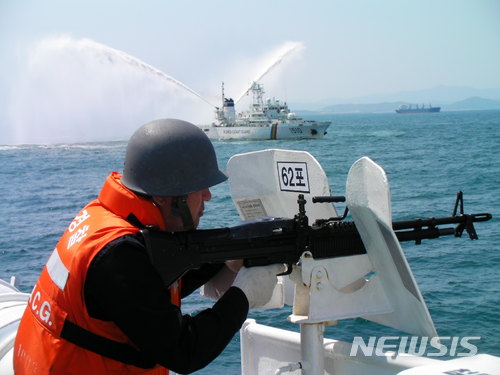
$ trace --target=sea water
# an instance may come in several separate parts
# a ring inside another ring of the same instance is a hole
[[[464,191],[465,212],[491,212],[494,220],[476,224],[479,240],[449,237],[424,241],[421,245],[405,242],[403,248],[440,336],[463,337],[481,337],[471,343],[477,345],[479,352],[500,355],[500,249],[499,243],[500,191],[500,111],[465,111],[428,114],[343,114],[310,116],[311,120],[332,120],[327,136],[320,140],[278,141],[214,141],[220,167],[224,169],[229,158],[234,154],[272,148],[308,151],[319,160],[329,178],[333,195],[345,194],[345,180],[350,167],[359,157],[368,156],[383,167],[388,175],[392,196],[393,221],[451,215],[458,190]],[[6,280],[15,275],[22,291],[29,292],[63,231],[82,206],[96,197],[109,171],[122,171],[126,141],[103,143],[0,146],[0,278]],[[205,228],[235,225],[240,220],[231,200],[227,182],[212,188],[213,198],[207,205],[201,224]],[[401,336],[406,334],[360,319],[348,319],[326,329],[325,336],[351,342],[355,336]],[[220,357],[198,374],[236,374],[240,371],[239,340],[237,335]],[[286,307],[281,309],[252,311],[249,316],[260,323],[297,331],[299,326],[286,322],[292,308]],[[195,293],[183,301],[184,312],[194,314],[210,306],[211,302]]]

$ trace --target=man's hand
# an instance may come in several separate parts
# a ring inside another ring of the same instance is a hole
[[[225,266],[205,284],[201,287],[200,293],[202,296],[216,300],[218,300],[232,285],[240,269],[243,265],[243,260],[230,260],[225,262]]]
[[[285,266],[282,264],[276,264],[267,266],[246,268],[247,267],[242,267],[239,271],[233,284],[233,286],[240,288],[245,294],[248,300],[250,308],[255,308],[263,306],[271,299],[274,288],[277,282],[277,274],[281,273],[285,271]]]

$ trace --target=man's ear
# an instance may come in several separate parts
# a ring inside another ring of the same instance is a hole
[[[153,202],[159,206],[164,206],[170,202],[170,200],[168,197],[164,197],[154,196],[152,198]]]

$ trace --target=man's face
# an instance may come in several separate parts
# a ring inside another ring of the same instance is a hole
[[[204,202],[210,200],[212,196],[210,190],[207,188],[187,195],[187,204],[189,208],[195,229],[200,224],[200,219],[204,212]],[[182,219],[180,217],[172,215],[171,210],[172,202],[172,198],[160,198],[156,197],[155,200],[161,211],[165,222],[165,226],[168,231],[180,231],[184,230]]]
[[[203,216],[204,210],[204,202],[210,200],[212,196],[210,190],[207,188],[200,191],[189,194],[187,198],[188,207],[189,207],[195,228],[197,228],[200,222],[200,218]]]

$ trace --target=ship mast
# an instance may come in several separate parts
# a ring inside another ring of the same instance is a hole
[[[252,92],[253,96],[253,104],[254,110],[261,112],[263,111],[263,104],[264,106],[263,99],[263,94],[264,92],[262,86],[256,82],[254,82],[251,87]]]
[[[221,100],[222,99],[221,101],[222,105],[221,107],[225,106],[224,105],[224,98],[225,100],[224,91],[224,82],[222,82],[222,96]]]

